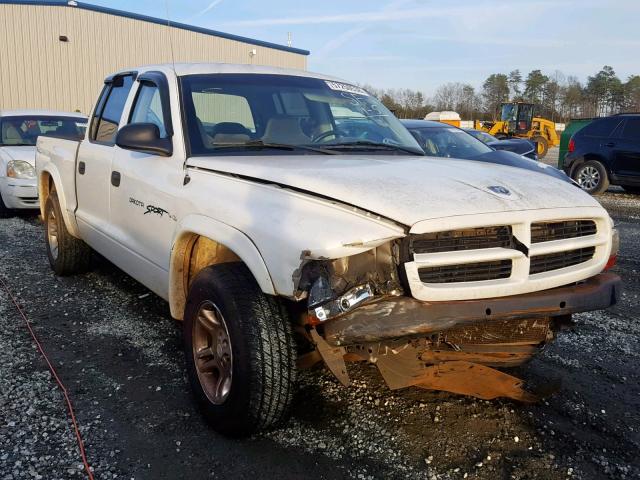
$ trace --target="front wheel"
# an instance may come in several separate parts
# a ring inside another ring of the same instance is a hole
[[[573,178],[580,186],[585,191],[593,195],[597,195],[606,191],[609,185],[609,180],[606,170],[602,164],[595,160],[590,160],[579,166],[574,172]]]
[[[62,214],[58,199],[56,194],[52,193],[46,200],[44,212],[45,239],[48,257],[51,267],[57,276],[66,276],[84,272],[89,269],[92,253],[90,247],[81,240],[74,237],[67,230]]]
[[[248,268],[242,263],[227,263],[205,268],[195,278],[190,288],[185,309],[183,337],[188,374],[195,398],[208,422],[220,433],[235,437],[244,436],[276,426],[287,418],[295,387],[296,369],[296,352],[289,317],[276,298],[266,295],[261,291]]]

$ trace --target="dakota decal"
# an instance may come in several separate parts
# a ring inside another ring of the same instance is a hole
[[[163,218],[165,215],[174,221],[177,221],[177,218],[169,213],[169,212],[162,208],[151,205],[145,205],[145,203],[132,197],[129,198],[129,203],[139,207],[146,208],[146,210],[143,215],[151,214],[155,214]]]

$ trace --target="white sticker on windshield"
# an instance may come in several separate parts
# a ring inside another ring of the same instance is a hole
[[[370,96],[365,90],[359,87],[353,85],[342,83],[330,81],[324,81],[330,89],[347,93],[352,93],[366,96]]]

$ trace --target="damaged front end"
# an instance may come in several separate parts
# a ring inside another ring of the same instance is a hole
[[[303,321],[305,333],[316,349],[300,357],[298,366],[305,368],[323,361],[344,386],[349,384],[346,362],[365,361],[375,364],[389,388],[396,389],[414,386],[490,399],[504,397],[526,402],[535,402],[539,398],[525,389],[522,380],[496,369],[521,365],[529,360],[554,338],[559,329],[571,324],[571,313],[603,309],[616,303],[620,293],[620,278],[614,274],[603,273],[577,284],[526,294],[487,299],[428,302],[413,298],[402,274],[402,240],[394,240],[361,254],[335,260],[310,261],[303,266],[298,291],[307,298],[307,310]]]
[[[299,288],[303,292],[307,293],[307,304],[310,324],[316,325],[348,313],[361,306],[383,297],[401,297],[404,293],[398,273],[398,243],[390,242],[360,254],[329,261],[315,261],[307,263],[303,268]]]

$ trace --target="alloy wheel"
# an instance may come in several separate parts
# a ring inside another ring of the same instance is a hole
[[[54,210],[50,209],[48,213],[47,220],[47,237],[51,255],[55,261],[58,256],[59,250],[58,231],[58,227],[56,218]]]
[[[200,305],[193,331],[193,357],[200,383],[207,397],[213,404],[220,405],[224,403],[228,396],[231,389],[233,358],[229,334],[224,318],[218,307],[209,300]]]
[[[585,190],[593,190],[600,184],[601,178],[600,172],[596,168],[589,165],[582,168],[579,173],[577,181],[581,187]]]

